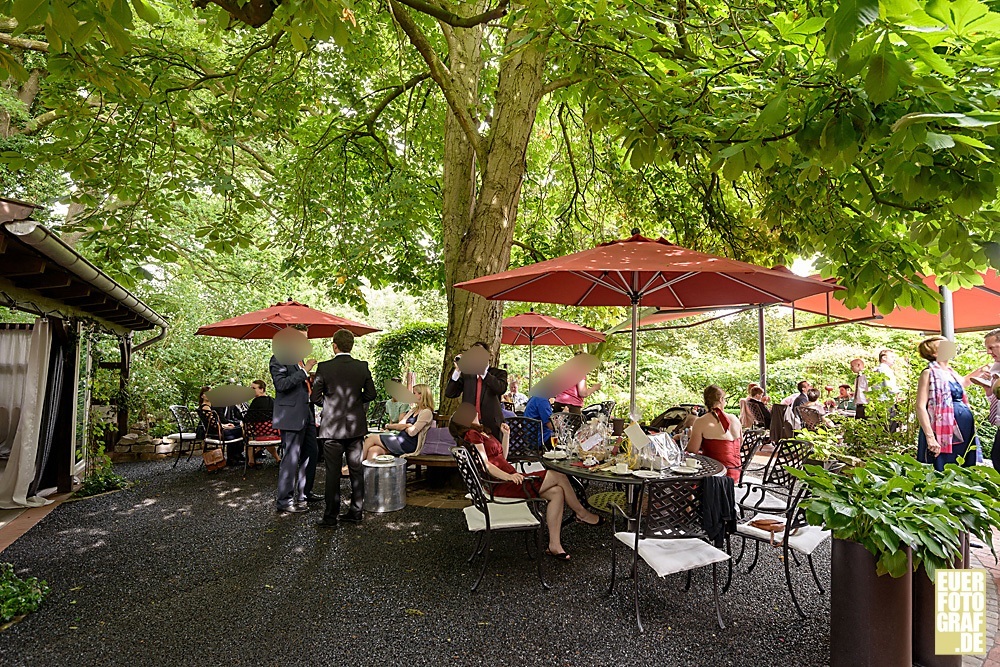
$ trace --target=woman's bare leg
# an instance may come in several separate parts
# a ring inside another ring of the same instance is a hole
[[[276,462],[280,463],[281,459],[277,452],[277,448],[274,446],[269,446],[265,448],[273,457]]]
[[[549,470],[546,474],[541,487],[540,492],[544,491],[549,487],[557,487],[561,488],[564,499],[565,505],[571,509],[579,520],[589,524],[595,524],[600,520],[599,516],[587,510],[580,502],[567,476],[561,473]]]
[[[377,434],[366,435],[363,445],[362,460],[368,460],[369,458],[368,454],[371,449],[376,446],[381,447],[381,440]]]
[[[377,456],[385,454],[388,454],[388,452],[383,446],[379,444],[371,447],[368,451],[367,460],[373,460]]]
[[[557,485],[553,485],[548,488],[540,489],[540,495],[548,501],[546,511],[546,518],[549,538],[548,543],[548,551],[553,554],[559,554],[564,552],[561,542],[561,527],[564,508],[564,498],[562,489]]]

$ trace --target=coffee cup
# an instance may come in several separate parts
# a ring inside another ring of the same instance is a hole
[[[684,461],[686,466],[695,468],[699,467],[699,464],[698,459],[694,458],[688,458]]]
[[[625,474],[629,471],[629,467],[627,463],[623,462],[620,462],[615,464],[614,468],[614,472],[618,474]]]

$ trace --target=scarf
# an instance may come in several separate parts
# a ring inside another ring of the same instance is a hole
[[[724,430],[728,432],[730,427],[730,421],[719,407],[713,409],[713,412],[719,421]]]
[[[936,361],[929,364],[930,375],[929,380],[929,396],[928,401],[932,430],[943,454],[948,454],[952,452],[952,445],[964,442],[954,415],[953,401],[949,385],[949,381],[958,377],[951,368],[944,369]],[[963,390],[962,400],[968,405],[968,399]]]

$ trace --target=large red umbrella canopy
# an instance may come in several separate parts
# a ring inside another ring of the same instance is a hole
[[[533,345],[565,346],[605,341],[605,335],[592,329],[556,318],[535,313],[531,312],[505,318],[501,324],[501,343],[509,345],[529,345],[529,363],[528,386],[531,387],[533,366]]]
[[[455,285],[490,299],[552,303],[583,306],[632,306],[632,344],[630,413],[635,414],[635,395],[638,307],[643,306],[682,309],[781,303],[839,289],[833,285],[809,278],[695,251],[674,245],[662,238],[655,240],[639,235],[634,229],[632,238],[605,243],[591,249],[464,282]]]
[[[814,279],[686,249],[662,239],[652,240],[636,233],[629,239],[608,242],[591,249],[464,282],[455,285],[490,299],[552,303],[582,306],[621,306],[636,305],[676,309],[685,309],[781,303],[840,288]]]
[[[332,337],[337,330],[345,329],[358,336],[380,331],[374,327],[330,314],[289,299],[267,308],[199,327],[195,334],[242,339],[272,339],[277,331],[293,325],[303,325],[307,327],[307,336],[311,339]]]
[[[832,320],[843,322],[858,322],[871,325],[897,329],[939,333],[941,327],[940,315],[911,307],[899,307],[882,316],[873,308],[848,308],[840,301],[828,295],[821,294],[796,300],[790,304],[794,309],[827,316]],[[981,274],[984,283],[980,285],[956,290],[951,293],[954,315],[955,332],[969,332],[989,330],[1000,326],[1000,276],[992,269]],[[935,276],[926,276],[922,280],[928,288],[937,291],[938,287]]]

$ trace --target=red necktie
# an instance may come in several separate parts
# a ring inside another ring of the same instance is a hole
[[[475,404],[476,412],[480,419],[480,423],[482,422],[481,407],[481,399],[483,379],[482,377],[477,376],[477,382]]]

